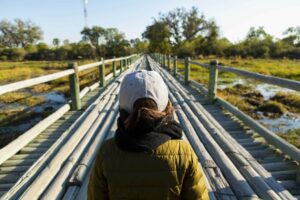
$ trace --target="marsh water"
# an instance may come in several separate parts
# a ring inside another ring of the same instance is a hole
[[[40,121],[45,117],[45,113],[50,113],[55,111],[56,110],[68,100],[65,97],[62,93],[54,92],[46,92],[36,95],[43,97],[44,101],[43,103],[37,106],[33,107],[29,107],[25,105],[18,103],[12,103],[8,104],[0,103],[0,108],[4,113],[7,109],[7,111],[12,112],[27,112],[34,113],[29,117],[22,121],[17,123],[18,124],[7,125],[6,128],[16,130],[20,132],[24,132]]]
[[[265,116],[262,112],[257,111],[259,118],[260,123],[267,127],[270,130],[277,133],[285,133],[290,130],[295,129],[299,129],[300,127],[300,115],[294,113],[288,112],[277,118],[273,118]],[[268,84],[264,83],[262,83],[247,79],[238,79],[232,82],[220,83],[217,88],[222,90],[228,87],[232,87],[239,84],[243,85],[252,86],[256,89],[255,90],[259,91],[265,101],[269,100],[273,97],[279,92],[295,93],[295,91],[288,89]]]
[[[25,111],[29,111],[35,113],[31,117],[18,123],[13,125],[13,129],[23,132],[27,130],[45,117],[44,113],[50,113],[56,110],[62,105],[68,101],[64,95],[64,94],[56,92],[46,92],[37,95],[44,98],[44,102],[37,106],[30,108],[22,104],[18,103],[14,103],[8,104],[0,103],[0,109],[4,111],[7,110],[11,112]],[[271,118],[266,116],[261,112],[255,113],[259,116],[259,120],[261,124],[262,124],[272,131],[278,133],[284,133],[292,129],[296,129],[300,128],[300,115],[288,112],[281,116],[277,118]],[[261,93],[265,101],[269,100],[279,92],[293,92],[295,91],[263,83],[255,82],[250,80],[244,79],[238,79],[230,83],[219,83],[218,88],[222,90],[228,87],[234,86],[238,84],[252,86]]]

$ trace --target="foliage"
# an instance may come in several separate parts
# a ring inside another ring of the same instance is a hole
[[[9,47],[20,47],[24,48],[25,46],[29,44],[33,44],[39,40],[41,40],[43,34],[40,27],[36,26],[33,22],[29,21],[23,21],[20,19],[16,19],[15,18],[14,23],[8,22],[10,21],[4,20],[0,21],[0,46]]]
[[[300,129],[292,129],[294,130],[290,130],[286,133],[279,133],[278,135],[287,141],[291,144],[292,144],[298,148],[300,148]]]
[[[159,52],[165,54],[170,53],[171,51],[171,42],[170,40],[171,32],[170,28],[166,22],[156,21],[153,24],[147,27],[145,32],[143,33],[143,37],[149,40],[149,51],[152,52]]]

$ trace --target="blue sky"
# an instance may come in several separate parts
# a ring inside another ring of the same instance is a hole
[[[300,26],[300,0],[89,0],[88,7],[88,26],[97,25],[105,27],[116,27],[124,33],[128,39],[140,37],[146,26],[151,23],[153,17],[157,17],[159,12],[166,12],[177,7],[183,7],[188,8],[195,6],[208,18],[214,19],[221,28],[222,35],[228,38],[232,41],[237,41],[243,39],[251,26],[264,26],[267,31],[277,37],[281,37],[282,32],[289,26]],[[60,38],[61,40],[68,39],[73,42],[81,40],[80,32],[84,26],[83,9],[83,4],[82,0],[0,0],[0,20],[4,19],[11,20],[18,18],[31,20],[42,28],[44,32],[44,41],[51,43],[52,39],[56,37]]]

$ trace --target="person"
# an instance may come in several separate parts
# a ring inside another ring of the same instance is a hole
[[[159,73],[152,71],[141,70],[127,74],[122,80],[119,93],[119,110],[118,127],[114,137],[106,141],[101,147],[92,170],[88,186],[88,199],[93,200],[158,200],[177,199],[188,200],[209,199],[202,172],[197,157],[189,144],[182,139],[182,130],[180,125],[174,120],[173,115],[174,109],[168,97],[168,89]]]

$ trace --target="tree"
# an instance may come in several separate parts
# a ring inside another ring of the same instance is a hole
[[[133,38],[130,42],[132,49],[131,53],[146,53],[148,49],[149,45],[149,42],[146,40],[142,40],[138,38],[134,39]]]
[[[199,12],[197,8],[195,7],[193,7],[190,12],[186,13],[184,16],[182,26],[183,32],[183,36],[184,36],[186,40],[191,40],[195,38],[199,32],[202,32],[206,30],[208,26],[208,24],[206,20],[205,19],[204,15],[199,16]]]
[[[172,47],[170,39],[171,33],[169,26],[166,22],[158,21],[154,21],[153,24],[147,27],[145,32],[143,34],[143,38],[145,38],[149,40],[149,51],[152,52],[157,52],[161,53],[166,54],[170,53]]]
[[[58,38],[54,38],[52,41],[53,46],[57,48],[59,47],[60,43],[60,39]]]
[[[14,23],[8,22],[10,21],[2,20],[0,23],[0,44],[6,47],[20,47],[24,48],[26,45],[33,44],[42,39],[43,34],[40,28],[30,21],[25,22],[20,19],[16,19],[15,18]]]
[[[290,45],[295,46],[300,46],[300,26],[296,27],[290,27],[285,31],[284,31],[283,35],[287,36],[286,37],[282,39],[282,41]]]
[[[96,54],[98,58],[106,56],[105,55],[105,46],[104,48],[106,32],[104,28],[97,26],[95,26],[91,28],[85,27],[81,33],[83,36],[83,40],[86,41],[87,41],[95,48]]]
[[[109,57],[126,55],[127,50],[129,47],[130,46],[129,41],[128,42],[125,38],[125,35],[115,28],[109,28],[105,30],[105,36],[106,44],[105,42],[106,50],[106,56]]]

